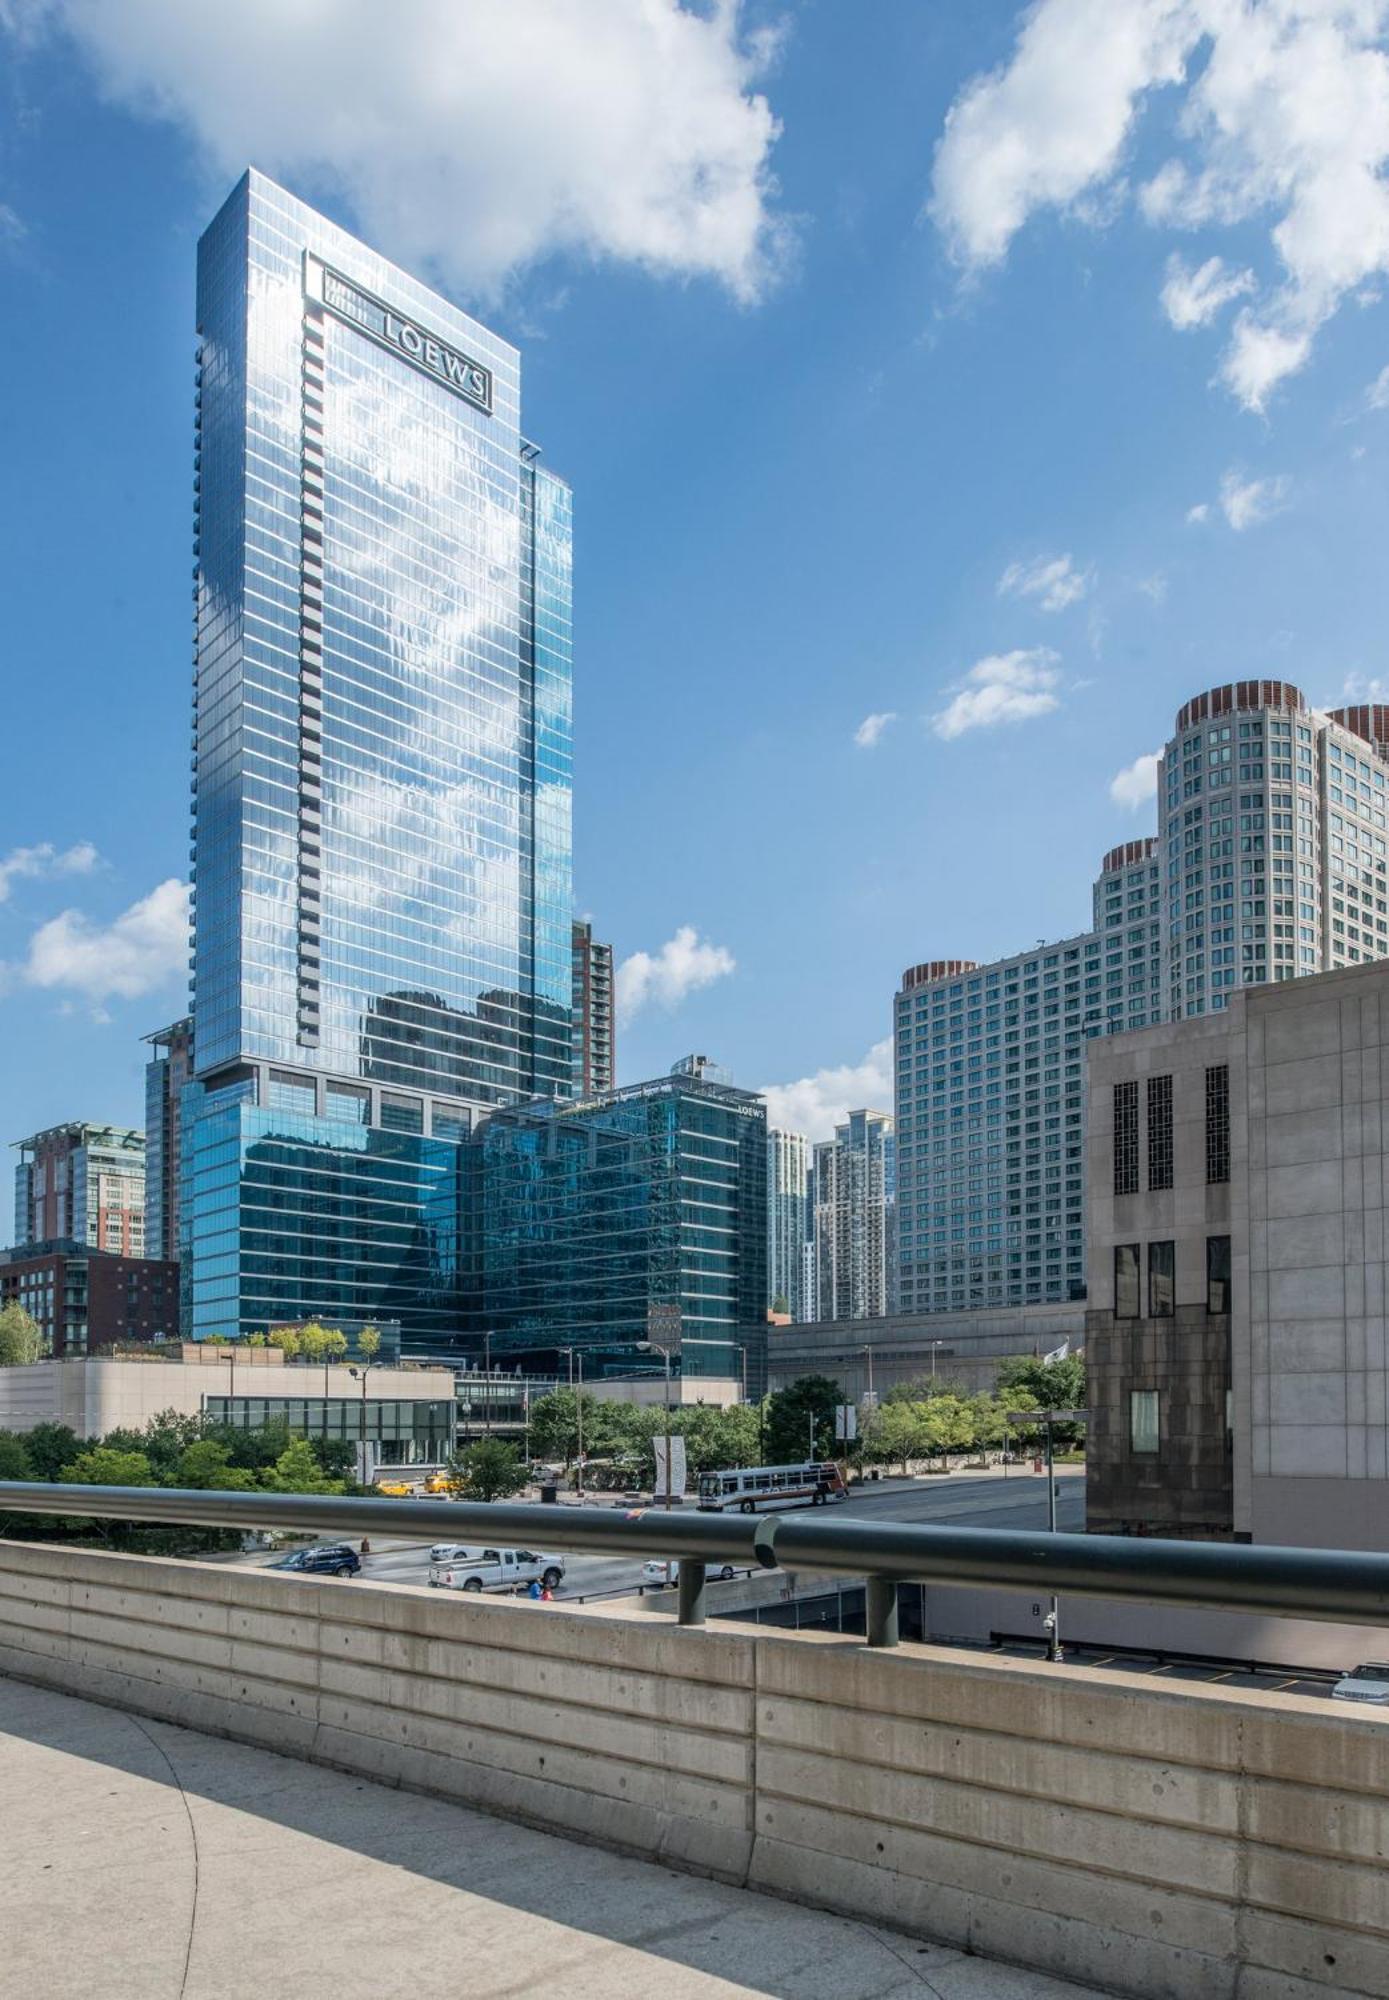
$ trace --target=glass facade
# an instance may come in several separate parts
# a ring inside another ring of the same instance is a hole
[[[752,1094],[691,1078],[671,1076],[579,1105],[539,1105],[490,1117],[472,1145],[474,1328],[489,1333],[491,1360],[509,1363],[522,1356],[555,1366],[559,1349],[572,1345],[585,1350],[584,1379],[634,1369],[633,1349],[648,1341],[676,1351],[684,1374],[740,1378],[744,1365],[754,1394],[764,1375],[767,1268],[767,1137],[764,1101]],[[635,1364],[663,1370],[659,1353]]]
[[[571,1071],[571,502],[519,433],[519,355],[495,335],[254,172],[236,188],[200,243],[194,806],[194,1007],[198,1080],[185,1103],[192,1168],[183,1200],[189,1332],[220,1335],[309,1311],[402,1318],[406,1338],[433,1330],[456,1277],[456,1217],[440,1225],[439,1186],[459,1176],[441,1150],[465,1137],[479,1110],[568,1090]]]
[[[254,1431],[282,1421],[295,1436],[376,1445],[378,1464],[438,1464],[450,1458],[455,1442],[455,1407],[451,1401],[338,1397],[238,1396],[207,1396],[206,1413],[210,1423]]]

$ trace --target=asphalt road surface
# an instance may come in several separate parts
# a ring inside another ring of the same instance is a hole
[[[1045,1528],[1047,1524],[1046,1480],[1028,1467],[1010,1467],[1008,1474],[963,1472],[911,1480],[891,1479],[854,1489],[854,1497],[834,1510],[836,1517],[1001,1529]],[[629,1593],[643,1584],[641,1561],[589,1555],[569,1555],[562,1595],[568,1600]],[[363,1578],[415,1585],[428,1583],[430,1542],[376,1537],[363,1564]],[[1084,1526],[1084,1467],[1057,1467],[1059,1530],[1081,1532]],[[558,1505],[547,1520],[541,1553],[564,1552],[564,1506]],[[261,1567],[272,1558],[257,1554],[245,1560]],[[711,1598],[716,1608],[718,1584],[713,1585]],[[402,1514],[408,1514],[409,1501],[401,1501]]]

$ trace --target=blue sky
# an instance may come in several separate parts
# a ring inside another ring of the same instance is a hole
[[[345,0],[332,13],[291,0],[194,10],[157,0],[12,0],[0,9],[0,545],[5,591],[0,877],[0,1128],[8,1138],[67,1117],[142,1119],[142,1035],[180,1012],[189,740],[193,257],[197,235],[243,164],[254,160],[522,345],[527,429],[576,489],[576,902],[628,963],[618,1066],[629,1081],[704,1049],[815,1131],[849,1101],[886,1103],[891,997],[904,966],[929,956],[992,956],[1083,927],[1102,851],[1153,826],[1143,767],[1187,695],[1236,676],[1285,676],[1326,705],[1386,680],[1389,190],[1389,8],[1370,0],[1041,0],[906,0],[680,10],[672,0],[518,0],[508,9],[424,0],[403,15]]]

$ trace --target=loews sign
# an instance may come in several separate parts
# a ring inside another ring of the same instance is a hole
[[[312,256],[305,255],[305,292],[337,317],[355,327],[490,415],[493,405],[493,379],[490,369],[454,348],[356,286]]]

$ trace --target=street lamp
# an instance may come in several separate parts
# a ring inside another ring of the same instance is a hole
[[[359,1427],[360,1476],[366,1484],[367,1464],[367,1377],[373,1364],[365,1360],[360,1367],[349,1364],[348,1372],[355,1379],[361,1379],[361,1393]],[[325,1428],[326,1432],[327,1413],[325,1404]]]
[[[1054,1474],[1054,1424],[1058,1422],[1083,1423],[1088,1422],[1088,1411],[1084,1409],[1059,1409],[1055,1410],[1009,1411],[1004,1413],[1005,1423],[1010,1421],[1020,1425],[1041,1423],[1045,1430],[1045,1457],[1048,1504],[1048,1530],[1054,1535],[1057,1531],[1056,1488]],[[1046,1623],[1048,1638],[1047,1658],[1058,1663],[1063,1657],[1059,1628],[1059,1602],[1054,1593],[1050,1599],[1049,1613]]]
[[[673,1503],[671,1399],[671,1349],[649,1339],[638,1346],[663,1356],[665,1379],[665,1506],[668,1512]]]
[[[571,1346],[557,1349],[569,1357],[569,1384],[572,1392],[575,1385],[575,1365],[577,1357],[578,1381],[576,1402],[577,1458],[577,1493],[581,1502],[584,1496],[584,1467],[582,1421],[582,1350]]]

